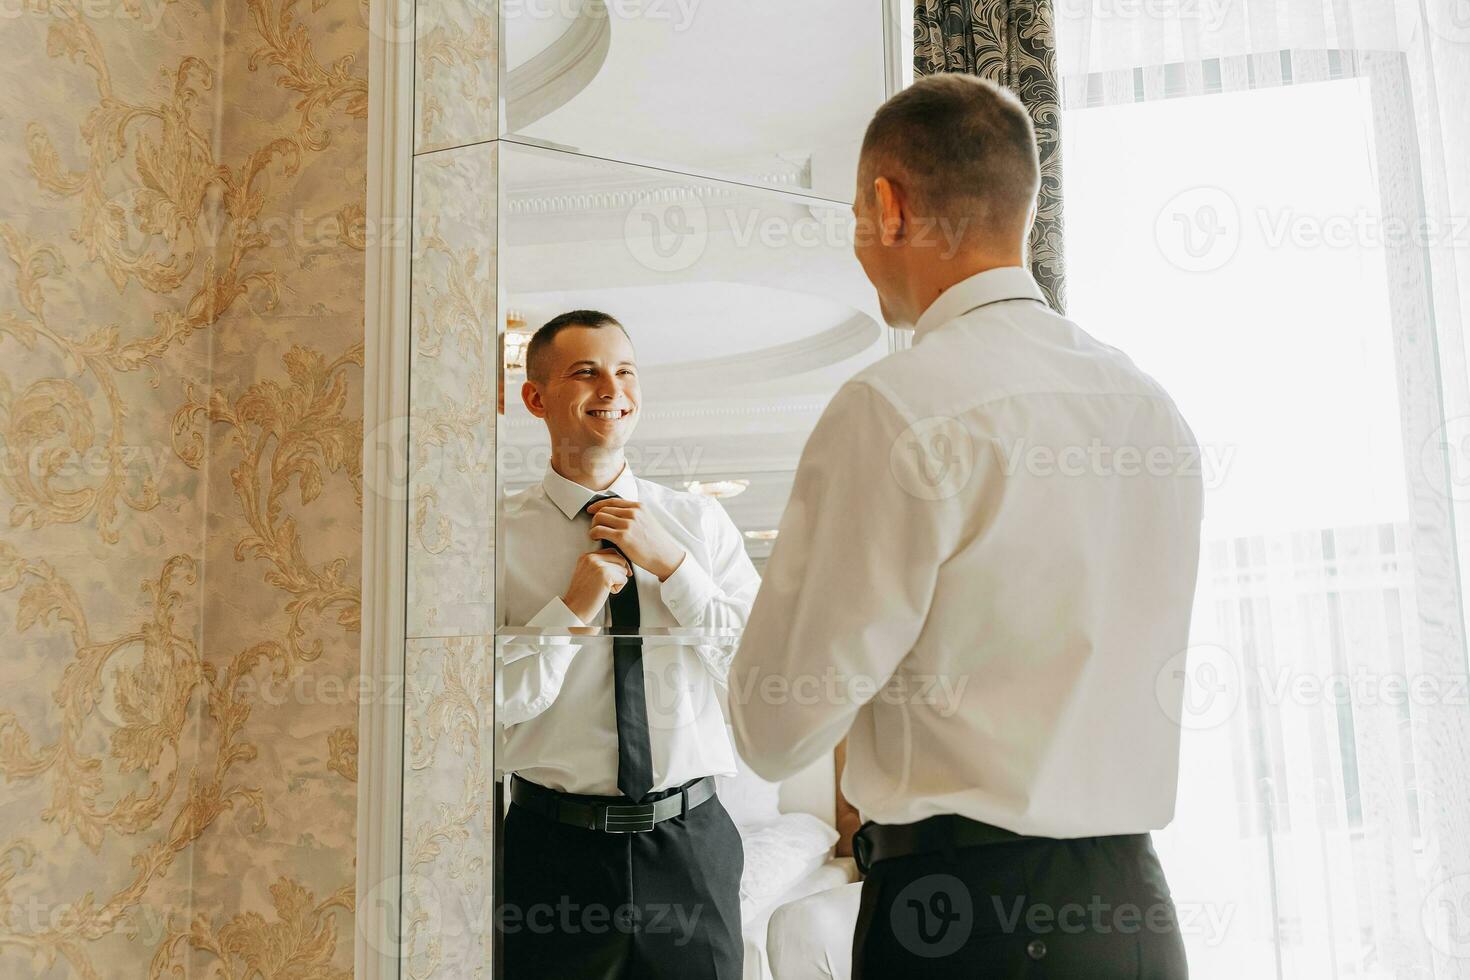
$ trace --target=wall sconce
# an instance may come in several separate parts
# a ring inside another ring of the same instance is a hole
[[[745,491],[748,487],[750,481],[745,479],[736,479],[705,482],[695,481],[685,481],[684,488],[690,492],[716,498],[734,497]]]
[[[525,319],[519,311],[507,309],[505,329],[500,332],[500,358],[501,370],[497,379],[497,410],[499,415],[505,415],[505,392],[513,382],[524,379],[527,348],[533,332],[527,329]]]
[[[506,325],[502,337],[502,361],[507,380],[524,377],[526,364],[526,353],[533,332],[528,329],[523,315],[518,310],[508,310],[506,316]]]

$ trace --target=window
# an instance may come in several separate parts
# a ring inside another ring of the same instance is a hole
[[[1413,500],[1426,481],[1406,418],[1439,411],[1438,388],[1405,351],[1422,327],[1398,315],[1404,284],[1396,275],[1400,206],[1381,161],[1402,151],[1378,122],[1398,87],[1375,91],[1391,74],[1347,70],[1353,60],[1332,54],[1320,81],[1291,84],[1291,58],[1283,58],[1282,85],[1224,91],[1218,71],[1164,70],[1163,98],[1145,102],[1141,83],[1114,105],[1092,94],[1064,120],[1070,315],[1101,340],[1117,345],[1174,394],[1203,448],[1206,512],[1176,821],[1156,838],[1181,913],[1195,977],[1387,978],[1430,968],[1432,953],[1420,920],[1423,892],[1414,713],[1426,709],[1412,692],[1425,617],[1419,587],[1426,531],[1412,526]],[[1435,530],[1452,550],[1452,530]]]

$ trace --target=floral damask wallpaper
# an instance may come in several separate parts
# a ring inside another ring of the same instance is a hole
[[[0,680],[0,977],[288,976],[308,980],[351,976],[360,552],[367,27],[360,0],[24,0],[3,12],[0,52],[10,84],[0,92]]]

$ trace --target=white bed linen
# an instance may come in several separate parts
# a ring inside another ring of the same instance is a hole
[[[838,890],[857,880],[857,871],[851,858],[833,858],[786,891],[759,908],[743,909],[744,951],[743,980],[785,980],[782,974],[773,972],[772,960],[768,955],[768,925],[791,904],[815,896]],[[850,925],[844,939],[848,943],[852,942]],[[784,958],[790,963],[794,958],[788,955]]]
[[[775,820],[759,824],[738,826],[744,846],[744,867],[740,888],[742,908],[759,909],[767,907],[771,901],[789,892],[792,887],[821,867],[832,857],[839,833],[829,825],[809,813],[780,814]]]
[[[766,944],[768,969],[772,980],[847,980],[851,977],[852,939],[859,909],[862,886],[854,869],[848,883],[784,903],[773,912],[768,921]]]

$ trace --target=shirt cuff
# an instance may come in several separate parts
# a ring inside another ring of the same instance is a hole
[[[685,557],[673,573],[661,583],[660,596],[681,627],[697,625],[711,599],[718,590],[713,580],[687,551]]]
[[[581,649],[580,645],[572,645],[564,638],[559,638],[554,644],[541,649],[535,655],[539,658],[531,667],[537,674],[535,686],[538,693],[525,701],[523,705],[512,706],[500,687],[502,672],[497,671],[496,681],[498,701],[506,708],[501,727],[509,727],[538,716],[551,706],[560,693],[570,666]]]
[[[551,599],[526,625],[530,627],[543,628],[570,627],[581,627],[586,626],[565,604],[559,595]]]
[[[695,648],[696,654],[704,665],[707,671],[717,680],[722,683],[727,683],[736,648],[734,644],[724,643],[717,646],[702,645]]]

